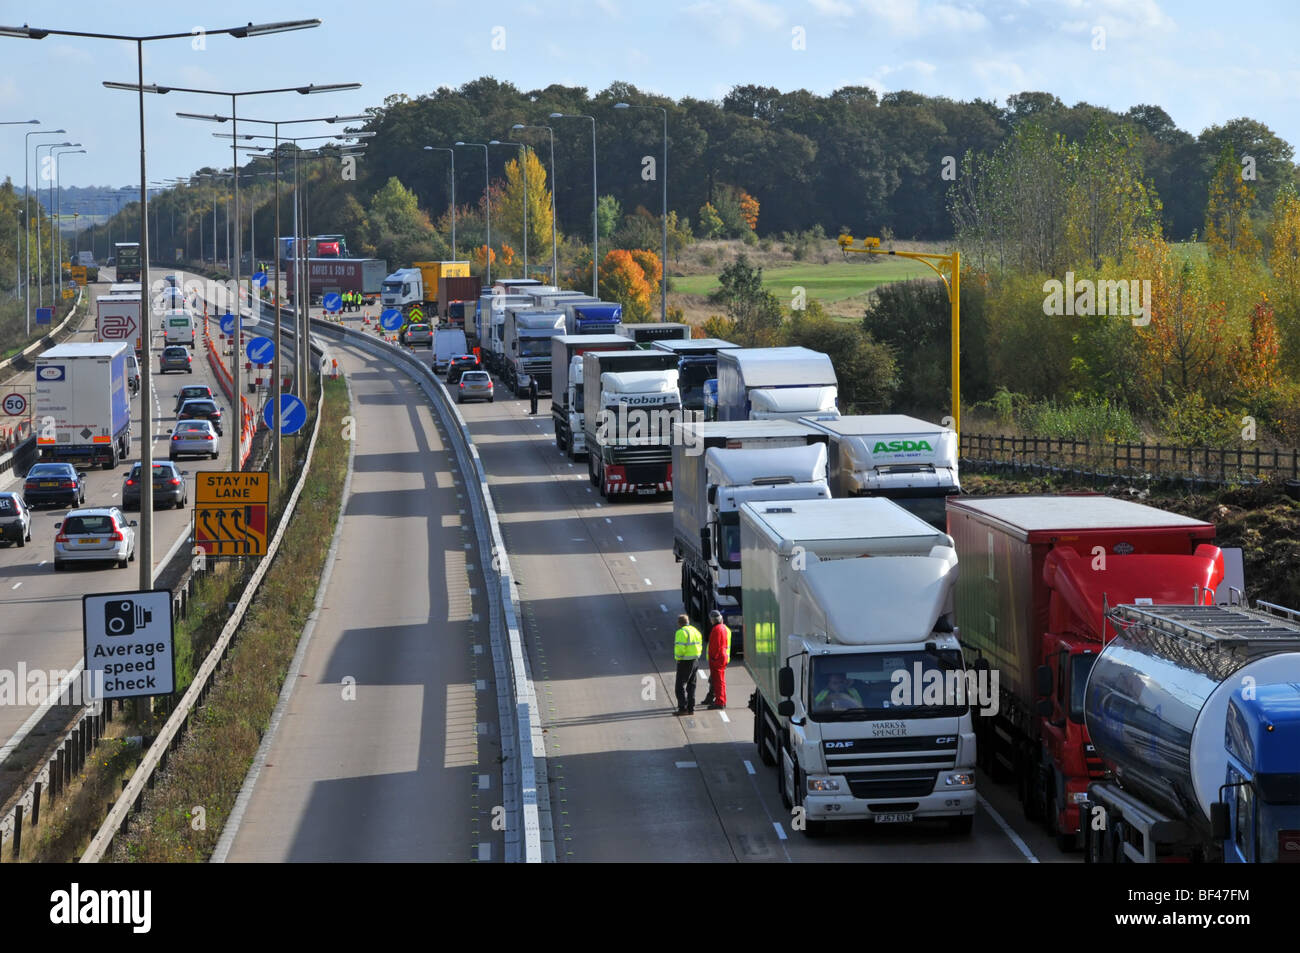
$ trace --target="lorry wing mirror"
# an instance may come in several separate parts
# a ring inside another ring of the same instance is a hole
[[[701,553],[704,559],[708,560],[712,558],[711,545],[711,535],[708,526],[700,528]]]
[[[716,503],[717,485],[715,484],[709,486],[707,490],[707,501],[709,505],[713,505]]]
[[[1222,801],[1215,801],[1210,806],[1210,812],[1211,830],[1213,839],[1220,842],[1228,839],[1230,835],[1230,824],[1229,807],[1227,803]]]
[[[1036,669],[1036,676],[1037,694],[1041,696],[1049,696],[1052,694],[1054,681],[1050,666],[1042,665]]]
[[[777,708],[777,712],[779,716],[788,718],[793,716],[795,712],[795,706],[793,700],[787,699],[779,702]]]
[[[795,694],[795,683],[793,669],[788,665],[783,667],[779,670],[778,677],[778,693],[784,698],[788,699]],[[782,714],[788,714],[783,711]]]
[[[1039,716],[1045,718],[1049,718],[1053,713],[1053,704],[1050,698],[1042,698],[1036,704],[1036,711]]]

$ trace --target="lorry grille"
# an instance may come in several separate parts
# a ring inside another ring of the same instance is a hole
[[[848,781],[850,790],[854,797],[862,799],[911,797],[928,796],[934,789],[937,778],[937,772],[897,771],[899,772],[885,772],[859,777],[849,776]]]
[[[628,467],[630,480],[638,481],[633,472],[646,472],[637,468],[647,466],[652,467],[655,473],[654,480],[663,479],[663,465],[671,462],[671,447],[666,445],[651,445],[649,446],[620,446],[613,449],[611,463]]]
[[[627,482],[634,484],[638,484],[662,482],[664,478],[663,464],[631,464],[626,466]]]

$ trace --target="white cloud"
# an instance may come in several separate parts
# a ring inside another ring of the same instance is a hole
[[[837,17],[848,17],[853,15],[853,8],[843,0],[809,0],[809,4],[813,7],[816,12],[824,16]]]
[[[748,26],[756,26],[762,30],[772,31],[779,28],[785,23],[785,15],[778,6],[758,0],[699,0],[683,8],[683,12],[704,24],[712,33],[716,41],[727,47],[738,47],[746,38]]]

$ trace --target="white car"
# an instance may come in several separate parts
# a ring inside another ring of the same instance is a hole
[[[54,544],[54,569],[61,572],[71,562],[100,561],[115,561],[118,568],[127,568],[128,562],[135,560],[137,521],[128,521],[119,507],[87,507],[71,510],[62,521],[54,524],[57,533]]]
[[[20,494],[11,492],[0,493],[0,541],[7,543],[13,542],[20,548],[31,540],[31,511],[25,504]]]

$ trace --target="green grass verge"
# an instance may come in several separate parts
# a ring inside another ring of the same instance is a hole
[[[789,299],[795,286],[804,287],[807,297],[827,302],[836,302],[867,294],[881,284],[923,277],[934,277],[934,273],[923,263],[907,259],[882,257],[869,261],[850,260],[821,264],[801,263],[796,265],[764,268],[763,286],[783,301]],[[719,289],[718,274],[672,278],[672,291],[686,294],[707,295]]]
[[[272,569],[267,573],[204,706],[195,713],[185,740],[171,753],[166,771],[160,773],[125,835],[118,838],[112,859],[119,861],[166,862],[205,861],[215,847],[274,709],[286,672],[316,598],[317,585],[303,582],[320,578],[336,524],[347,463],[348,445],[342,438],[341,419],[349,412],[346,384],[327,380],[325,410],[311,472]],[[195,808],[203,810],[201,824]],[[202,657],[195,645],[194,659]]]

